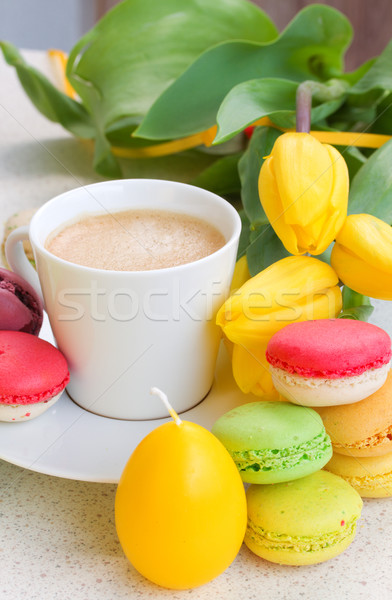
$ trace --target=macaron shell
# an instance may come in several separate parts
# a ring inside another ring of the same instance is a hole
[[[69,380],[69,375],[66,360],[59,350],[47,342],[31,334],[13,331],[0,331],[0,404],[22,404],[26,405],[49,399],[62,391]]]
[[[248,483],[271,484],[301,478],[322,468],[329,460],[332,455],[332,447],[318,414],[311,409],[296,406],[288,403],[262,401],[249,403],[233,409],[218,419],[211,431],[225,446],[235,463],[244,482]]]
[[[335,452],[346,455],[359,457],[374,456],[380,456],[392,452],[392,370],[389,370],[386,381],[381,388],[367,398],[354,404],[316,408],[323,421],[328,434],[330,435]]]
[[[389,362],[391,355],[391,340],[387,333],[379,327],[365,322],[348,319],[320,319],[289,324],[272,336],[267,347],[267,360],[273,366],[307,377],[323,377],[338,378],[347,376],[358,375],[370,368],[377,368]]]
[[[293,481],[274,485],[250,486],[247,492],[248,518],[248,527],[245,539],[246,545],[257,554],[269,560],[283,564],[311,564],[329,559],[343,551],[351,542],[355,535],[356,523],[362,508],[362,501],[359,495],[344,479],[325,471],[318,471],[307,477]],[[263,532],[258,537],[257,531]]]
[[[245,404],[230,410],[217,420],[213,426],[212,431],[228,449],[235,451],[286,448],[307,442],[324,431],[324,426],[321,418],[313,409],[296,406],[287,402],[260,401]]]
[[[0,330],[10,330],[30,332],[34,329],[33,316],[29,308],[21,302],[15,294],[1,286],[3,282],[0,282]]]
[[[0,330],[5,330],[22,331],[35,335],[39,335],[43,320],[43,305],[41,299],[31,285],[16,273],[10,271],[4,268],[0,267]]]
[[[345,479],[362,497],[369,498],[383,498],[392,496],[392,452],[385,455],[376,457],[361,457],[359,460],[357,457],[347,456],[335,453],[324,469],[337,475]]]
[[[1,251],[2,261],[6,267],[7,265],[8,267],[5,252],[5,244],[7,240],[10,233],[19,227],[29,225],[31,220],[38,208],[36,208],[23,210],[13,214],[9,217],[4,226],[4,236],[3,241],[1,247]],[[34,256],[30,242],[26,239],[23,243],[24,251],[29,261],[35,266]]]

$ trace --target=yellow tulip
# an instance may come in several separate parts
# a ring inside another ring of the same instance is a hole
[[[233,375],[240,389],[246,393],[252,392],[257,395],[273,394],[273,388],[265,356],[265,350],[270,337],[277,331],[292,322],[305,320],[336,317],[342,307],[342,298],[337,275],[329,265],[315,258],[304,256],[298,257],[290,256],[275,263],[249,280],[223,304],[217,315],[217,321],[226,336],[234,345],[232,355]]]
[[[231,285],[231,292],[235,291],[243,285],[251,276],[249,270],[246,256],[244,254],[236,263],[232,280]]]
[[[233,346],[232,363],[233,376],[239,388],[245,393],[252,393],[258,396],[268,396],[268,400],[279,400],[279,394],[274,387],[271,376],[269,372],[269,366],[265,356],[266,352],[266,345],[262,344],[255,348],[250,349],[235,343]]]
[[[267,343],[272,334],[290,322],[312,319],[334,317],[341,309],[341,294],[336,273],[329,265],[315,258],[305,256],[297,257],[291,256],[278,261],[249,280],[238,290],[228,298],[217,313],[217,322],[225,334],[232,342],[249,346],[258,346],[262,342]]]
[[[235,267],[230,289],[230,294],[235,293],[251,276],[249,272],[247,260],[246,256],[244,255],[237,261]],[[230,357],[232,359],[234,345],[224,334],[223,336],[223,342]]]
[[[339,277],[348,287],[364,295],[385,300],[392,300],[392,228],[385,222],[371,215],[365,214],[356,214],[348,216],[337,238],[331,254],[331,263]]]
[[[332,243],[343,224],[347,214],[349,183],[347,166],[342,156],[334,147],[320,142],[308,133],[289,132],[282,135],[277,139],[270,155],[263,163],[259,177],[259,194],[261,203],[272,226],[285,247],[291,254],[300,255],[307,252],[313,255],[321,254]]]

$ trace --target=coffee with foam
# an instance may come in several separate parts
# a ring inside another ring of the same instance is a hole
[[[131,209],[122,212],[83,216],[78,220],[67,225],[60,230],[53,233],[47,240],[45,246],[49,252],[67,261],[81,265],[98,269],[121,271],[145,271],[172,267],[198,260],[215,252],[225,244],[225,239],[218,229],[202,219],[185,214],[153,209]]]

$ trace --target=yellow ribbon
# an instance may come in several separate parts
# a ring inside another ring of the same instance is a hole
[[[77,95],[74,89],[68,80],[65,73],[68,57],[67,53],[60,50],[54,49],[49,49],[47,52],[50,60],[51,60],[55,71],[59,76],[62,87],[65,94],[74,99],[75,99]]]
[[[378,148],[391,139],[392,136],[386,135],[368,133],[352,132],[341,132],[319,131],[312,131],[311,129],[310,133],[321,142],[333,145],[346,146],[355,146],[365,148]]]
[[[138,148],[133,148],[112,146],[111,150],[115,156],[126,158],[146,158],[164,156],[177,153],[203,145],[207,147],[211,146],[217,132],[217,126],[215,125],[204,131],[188,136],[167,142],[155,144]],[[355,146],[365,148],[378,148],[392,138],[392,136],[379,134],[355,132],[336,132],[311,130],[310,134],[323,143],[342,146]],[[51,49],[48,54],[61,78],[63,91],[72,98],[76,98],[76,93],[66,77],[65,72],[68,55],[63,51]],[[267,116],[254,122],[252,126],[270,126],[285,132],[293,130],[277,127]]]
[[[113,147],[111,149],[114,154],[119,157],[132,158],[141,158],[163,156],[173,154],[196,147],[201,145],[210,146],[216,135],[217,129],[216,125],[208,129],[196,134],[168,142],[139,148]]]

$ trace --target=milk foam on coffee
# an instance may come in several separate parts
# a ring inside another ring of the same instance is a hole
[[[189,215],[153,209],[132,209],[121,212],[81,217],[78,221],[68,224],[59,231],[54,232],[47,240],[45,246],[50,253],[70,262],[98,269],[124,271],[143,271],[171,267],[195,261],[213,253],[225,244],[225,238],[216,228],[205,221]]]

